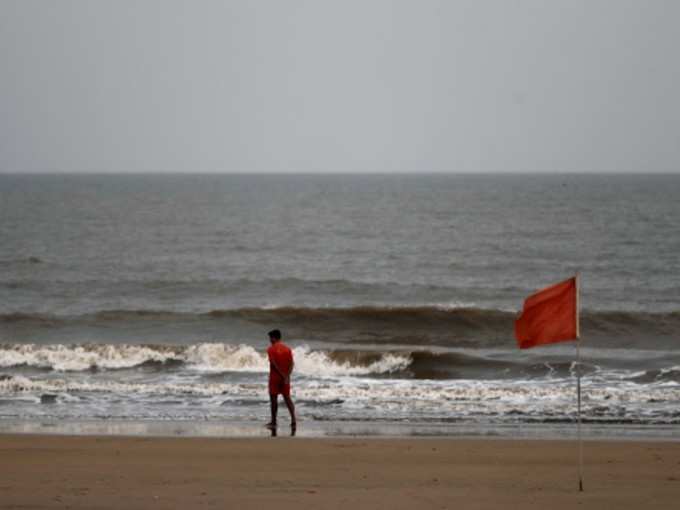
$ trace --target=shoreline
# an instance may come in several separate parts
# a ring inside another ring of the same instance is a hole
[[[586,446],[583,471],[585,492],[579,492],[574,441],[543,441],[435,438],[424,441],[419,438],[281,438],[273,439],[0,435],[3,461],[0,465],[0,505],[4,508],[140,509],[153,508],[221,508],[258,509],[272,505],[282,510],[305,508],[390,508],[394,510],[420,508],[517,508],[565,510],[569,508],[633,510],[674,508],[680,490],[680,443],[632,441],[622,447],[621,442],[593,441]]]
[[[443,423],[425,423],[378,421],[306,421],[298,421],[296,437],[313,439],[330,438],[437,439],[478,440],[494,439],[510,441],[535,440],[564,440],[573,441],[577,439],[577,423],[543,424]],[[224,438],[241,439],[270,437],[271,433],[260,421],[202,421],[140,420],[136,421],[120,420],[4,420],[0,421],[0,435],[79,436],[169,438]],[[675,425],[641,425],[583,424],[581,429],[583,441],[635,441],[680,442],[680,428]],[[277,437],[291,435],[287,417],[278,424]]]

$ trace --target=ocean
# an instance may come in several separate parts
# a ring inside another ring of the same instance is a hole
[[[349,423],[374,430],[406,424],[411,431],[525,430],[532,426],[570,428],[576,419],[575,342],[520,351],[513,336],[513,321],[525,298],[536,290],[581,272],[583,423],[604,430],[647,430],[675,438],[680,414],[680,176],[664,175],[0,175],[0,429],[6,424],[139,423],[201,424],[210,428],[225,423],[259,430],[268,419],[266,332],[278,327],[294,351],[293,396],[298,408],[300,433]]]

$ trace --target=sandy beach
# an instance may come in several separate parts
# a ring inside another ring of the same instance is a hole
[[[306,439],[292,438],[260,439],[229,439],[0,435],[0,508],[56,508],[110,509],[115,508],[281,508],[380,508],[401,509],[424,508],[525,508],[674,509],[680,496],[680,442],[587,442],[585,446],[585,493],[577,492],[576,443],[564,441],[476,440],[446,439]]]

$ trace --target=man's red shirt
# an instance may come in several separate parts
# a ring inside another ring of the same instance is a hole
[[[291,349],[281,341],[277,341],[267,349],[268,356],[270,363],[269,386],[269,393],[273,395],[281,394],[286,395],[290,395],[290,379],[286,382],[279,372],[286,374],[290,374],[293,364],[293,357]],[[278,369],[274,369],[274,364]]]

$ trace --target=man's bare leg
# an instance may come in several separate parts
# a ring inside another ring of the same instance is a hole
[[[291,426],[295,426],[296,422],[295,407],[290,395],[283,395],[284,399],[285,402],[291,417]]]
[[[278,400],[278,395],[270,394],[270,399],[271,421],[267,425],[267,427],[272,428],[276,428],[277,422]]]

